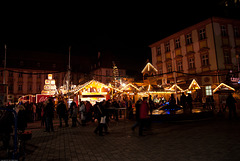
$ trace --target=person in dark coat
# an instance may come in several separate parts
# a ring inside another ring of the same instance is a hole
[[[77,104],[73,101],[70,106],[70,107],[72,110],[71,114],[72,122],[72,127],[76,127],[77,119],[77,110],[78,112],[77,108]]]
[[[180,100],[180,104],[183,108],[185,111],[186,107],[186,94],[185,96],[184,91],[181,95]]]
[[[136,111],[136,116],[135,114],[136,118],[136,123],[130,128],[134,131],[137,126],[139,126],[139,114],[140,108],[142,101],[140,98],[136,103],[135,105]]]
[[[12,127],[14,124],[14,116],[12,112],[7,110],[0,110],[0,138],[2,139],[3,147],[5,150],[9,148],[10,136],[10,135],[13,131],[13,127]]]
[[[18,130],[22,131],[23,133],[27,127],[27,116],[26,111],[24,106],[20,104],[19,106],[18,104],[18,113],[17,122]]]
[[[68,125],[68,121],[67,116],[68,118],[68,113],[67,108],[64,102],[65,101],[60,100],[57,106],[57,113],[59,118],[60,126],[61,128],[62,126],[62,118],[64,120],[65,124],[66,127],[70,126]]]
[[[193,100],[191,95],[190,92],[186,98],[187,106],[189,109],[191,113],[192,111],[193,106],[192,102]]]
[[[53,125],[54,111],[54,104],[52,99],[50,98],[49,97],[47,104],[46,104],[44,112],[46,117],[46,132],[50,132],[50,129],[53,133],[54,131]]]
[[[106,106],[106,101],[102,101],[104,102],[96,103],[96,104],[94,112],[95,112],[95,115],[98,121],[98,125],[94,131],[95,134],[96,132],[96,135],[99,131],[99,136],[103,136],[103,130],[104,128],[104,132],[107,133],[108,133],[108,128],[107,124],[109,121],[109,116],[106,108],[107,104]],[[105,117],[105,121],[103,122],[101,122],[103,117],[104,119]]]
[[[236,108],[236,104],[237,102],[234,97],[233,97],[231,93],[230,93],[227,98],[226,103],[226,105],[229,109],[229,118],[231,121],[232,117],[233,114],[234,118],[237,118]]]

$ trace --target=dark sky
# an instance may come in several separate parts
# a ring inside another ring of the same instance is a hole
[[[24,4],[13,4],[4,7],[0,16],[1,25],[0,36],[0,50],[4,50],[3,47],[7,43],[7,47],[12,49],[56,52],[68,54],[68,46],[72,45],[71,53],[77,55],[97,56],[97,51],[109,50],[123,59],[128,59],[128,64],[132,69],[141,70],[145,65],[146,60],[151,58],[149,45],[184,28],[194,24],[215,14],[217,8],[218,0],[186,1],[161,1],[143,2],[138,1],[129,3],[131,1],[112,1],[101,3],[92,1],[88,3],[82,3],[80,0],[77,4],[62,3],[48,4],[50,3],[32,4],[28,3]],[[129,63],[134,60],[135,63]]]

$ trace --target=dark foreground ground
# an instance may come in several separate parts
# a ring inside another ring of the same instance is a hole
[[[88,124],[86,127],[79,126],[74,128],[70,126],[61,128],[58,127],[58,119],[54,120],[54,124],[55,132],[46,133],[40,125],[40,122],[37,122],[28,124],[28,129],[32,130],[32,139],[26,142],[26,161],[102,161],[126,161],[191,161],[240,161],[240,120],[229,120],[225,117],[218,117],[214,117],[191,121],[192,120],[172,122],[153,121],[151,130],[144,131],[145,136],[138,137],[138,127],[133,132],[130,127],[136,122],[128,120],[120,120],[119,122],[111,121],[109,127],[109,133],[104,136],[99,136],[93,133],[97,123]],[[4,156],[2,153],[0,156]]]

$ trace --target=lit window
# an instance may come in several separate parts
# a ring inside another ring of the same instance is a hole
[[[211,86],[206,86],[205,88],[206,92],[206,96],[211,96],[212,95],[212,91]]]
[[[206,39],[206,33],[205,29],[201,29],[200,31],[199,29],[199,39],[201,40]]]
[[[203,56],[202,54],[202,66],[208,66],[209,64],[208,54],[204,54]]]
[[[224,58],[225,64],[231,64],[231,59],[229,51],[224,51]]]
[[[165,52],[169,52],[170,50],[170,45],[168,41],[165,45]]]
[[[178,71],[182,71],[183,70],[182,61],[178,61],[177,64],[177,69]]]
[[[186,41],[187,45],[192,44],[192,38],[191,33],[190,33],[186,35]]]
[[[180,48],[180,39],[178,37],[175,41],[175,48]]]
[[[195,67],[195,65],[194,58],[189,58],[189,69],[194,69]]]
[[[161,54],[161,48],[159,46],[157,49],[157,55],[160,56]]]
[[[221,25],[221,33],[223,37],[227,36],[227,30],[225,25]]]
[[[167,70],[168,72],[172,72],[172,64],[167,64]]]
[[[234,36],[236,37],[240,37],[239,30],[239,29],[236,25],[234,28]]]

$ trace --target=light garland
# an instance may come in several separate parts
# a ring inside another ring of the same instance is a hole
[[[231,90],[235,91],[235,89],[223,83],[222,83],[216,87],[213,91],[214,94],[220,87],[224,86],[230,89]]]
[[[143,74],[147,68],[148,71],[150,71],[150,68],[152,68],[156,71],[155,72],[159,71],[150,63],[147,63],[147,64],[142,71]]]
[[[122,92],[123,90],[128,89],[126,88],[130,86],[136,89],[138,92],[139,90],[136,86],[131,83],[128,84],[121,89]]]
[[[194,78],[188,88],[189,90],[190,88],[191,90],[192,86],[196,85],[198,87],[194,88],[194,86],[193,89],[201,89],[201,88],[195,79]]]

